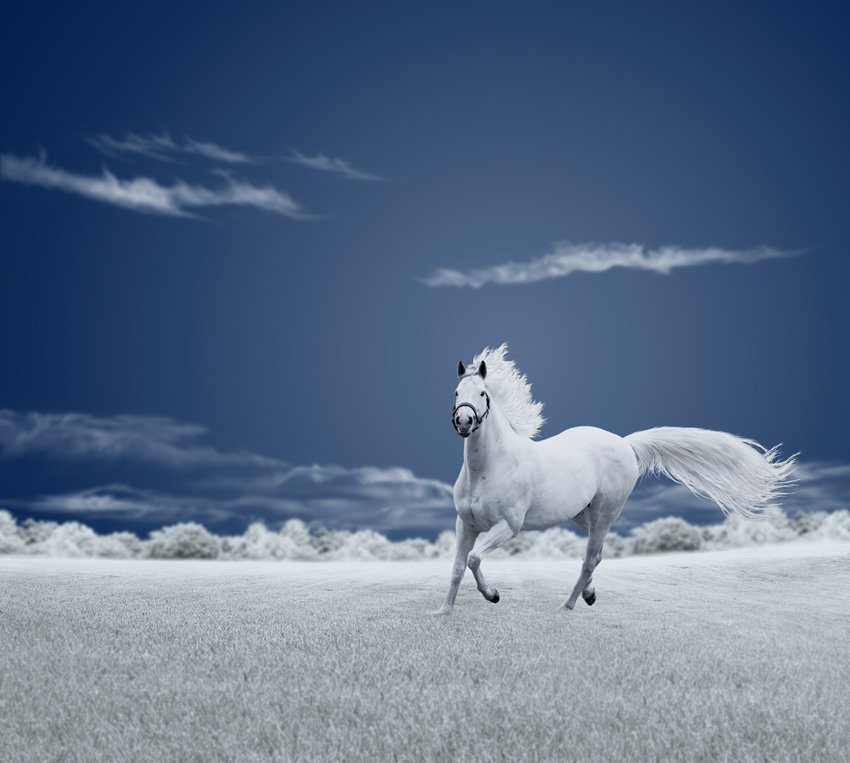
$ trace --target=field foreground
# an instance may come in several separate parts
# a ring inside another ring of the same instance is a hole
[[[498,761],[694,760],[717,761],[845,760],[850,744],[850,656],[850,544],[798,542],[779,546],[603,561],[595,576],[598,604],[566,613],[558,610],[578,572],[579,562],[487,560],[484,568],[502,596],[499,605],[486,603],[467,575],[453,617],[428,616],[442,602],[449,562],[312,563],[119,561],[0,557],[0,760],[190,760],[467,760]]]

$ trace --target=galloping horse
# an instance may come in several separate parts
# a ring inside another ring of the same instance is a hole
[[[796,456],[779,461],[777,448],[766,449],[756,442],[727,433],[695,428],[659,427],[622,437],[598,428],[581,426],[540,441],[532,440],[543,423],[542,404],[533,400],[527,379],[506,356],[506,343],[495,349],[485,348],[468,368],[461,361],[451,422],[464,441],[464,462],[453,490],[456,510],[456,553],[444,605],[434,614],[450,614],[467,565],[473,573],[478,589],[489,602],[498,603],[499,592],[487,583],[480,567],[483,557],[524,530],[543,530],[571,519],[588,532],[587,548],[579,578],[562,608],[572,610],[580,594],[589,606],[597,600],[591,577],[601,558],[604,540],[613,522],[617,519],[641,474],[663,475],[689,488],[696,496],[712,499],[724,512],[755,518],[789,483]]]

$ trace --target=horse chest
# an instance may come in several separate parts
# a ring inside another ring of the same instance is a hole
[[[510,498],[510,491],[505,489],[505,485],[500,485],[500,480],[489,479],[485,476],[461,479],[455,489],[455,502],[457,513],[465,523],[481,531],[487,530],[499,521],[505,518],[510,508],[514,506],[516,502]]]

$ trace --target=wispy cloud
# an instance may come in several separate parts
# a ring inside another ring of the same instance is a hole
[[[379,176],[360,170],[344,159],[326,156],[320,153],[310,157],[293,148],[289,155],[281,157],[262,157],[230,149],[209,141],[200,141],[187,137],[176,141],[167,131],[161,134],[143,135],[130,132],[122,139],[103,133],[85,139],[102,154],[113,157],[141,156],[172,163],[177,157],[191,155],[198,156],[214,161],[232,164],[258,164],[274,159],[282,159],[312,169],[336,174],[352,180],[367,181],[382,180]]]
[[[298,151],[293,149],[286,160],[308,168],[336,174],[352,180],[367,181],[378,181],[384,179],[379,176],[364,172],[356,168],[350,163],[342,159],[329,157],[321,153],[314,156],[305,155]]]
[[[286,463],[245,451],[223,451],[202,442],[209,432],[203,427],[158,416],[121,415],[110,417],[99,417],[83,413],[56,413],[22,412],[5,409],[0,411],[0,459],[34,455],[65,460],[131,461],[157,464],[171,468],[194,466],[252,466],[279,469]]]
[[[12,508],[80,516],[99,516],[133,520],[225,522],[243,524],[260,519],[272,524],[295,516],[325,526],[349,529],[368,528],[395,531],[407,528],[440,530],[452,527],[454,516],[451,486],[439,480],[422,477],[403,467],[299,465],[245,450],[223,450],[210,444],[207,429],[165,417],[124,415],[104,418],[80,413],[55,414],[1,410],[0,415],[0,460],[10,466],[23,457],[96,468],[96,474],[107,476],[104,484],[36,495],[3,497],[2,504]],[[139,484],[140,474],[146,474],[152,485]]]
[[[257,163],[261,160],[256,157],[252,157],[241,152],[230,150],[212,142],[207,142],[197,141],[187,137],[182,144],[182,150],[187,153],[190,153],[205,157],[214,161],[218,161],[230,163]]]
[[[151,516],[166,518],[179,516],[183,512],[193,513],[197,506],[196,498],[171,495],[151,490],[138,489],[126,484],[114,483],[93,488],[54,494],[49,494],[20,501],[12,501],[10,505],[18,505],[34,511],[75,515],[86,517],[100,516],[133,519]]]
[[[764,246],[740,250],[731,250],[713,247],[698,249],[690,249],[673,246],[650,249],[642,245],[617,243],[599,244],[574,244],[567,242],[559,242],[553,245],[552,251],[538,258],[525,261],[512,261],[477,269],[465,270],[442,268],[421,280],[430,287],[446,286],[479,288],[487,284],[527,284],[550,279],[565,277],[577,272],[600,273],[617,267],[651,271],[661,274],[669,274],[673,269],[713,264],[749,264],[764,260],[782,258],[801,254],[801,250],[787,251]]]
[[[187,137],[178,143],[167,132],[160,135],[152,135],[144,136],[129,132],[124,138],[116,138],[104,133],[85,139],[101,153],[114,157],[129,155],[144,156],[162,161],[173,161],[175,155],[185,154],[201,156],[214,161],[236,164],[252,164],[259,163],[260,159],[242,152],[229,149],[212,142],[202,142]]]
[[[454,526],[454,513],[450,486],[426,480],[364,484],[355,469],[338,474],[320,487],[313,484],[306,490],[281,489],[274,493],[201,490],[166,490],[135,487],[125,483],[111,483],[90,488],[22,498],[3,498],[4,507],[53,514],[64,514],[78,518],[103,517],[159,523],[182,521],[197,521],[207,524],[226,523],[244,526],[256,520],[274,525],[291,518],[299,518],[315,526],[353,530],[365,528],[391,532],[413,529],[435,534]]]
[[[225,206],[239,206],[250,207],[296,219],[306,219],[310,217],[294,199],[269,184],[259,186],[224,175],[222,184],[214,188],[179,181],[171,185],[164,185],[151,178],[139,177],[127,180],[118,178],[104,168],[102,175],[82,175],[49,165],[44,154],[37,157],[20,157],[4,154],[0,158],[0,176],[4,180],[59,190],[86,198],[143,213],[193,218],[192,210]]]

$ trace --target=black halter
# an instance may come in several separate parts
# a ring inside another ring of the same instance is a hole
[[[485,412],[479,416],[478,411],[472,403],[466,402],[458,404],[453,408],[451,416],[453,425],[456,431],[459,432],[456,420],[456,415],[459,410],[464,407],[472,408],[475,425],[469,432],[470,435],[478,429],[490,411],[490,399],[489,394],[485,392],[486,404]]]

